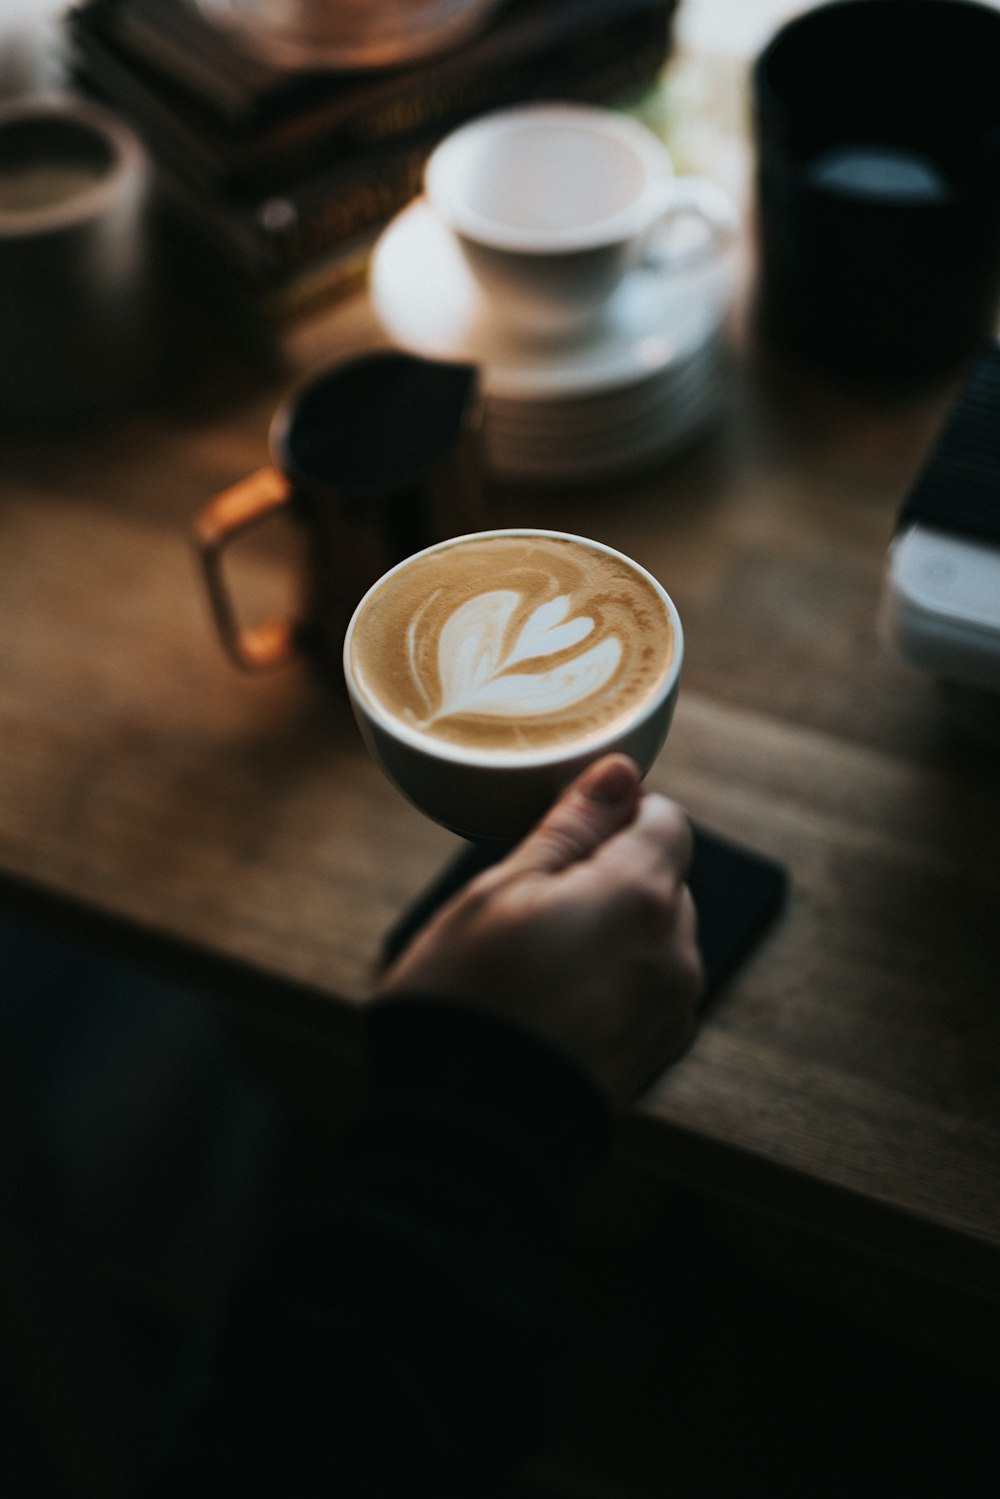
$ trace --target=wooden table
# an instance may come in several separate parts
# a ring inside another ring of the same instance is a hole
[[[998,753],[954,728],[935,685],[894,657],[876,637],[877,602],[896,512],[957,389],[956,381],[891,401],[848,395],[768,354],[736,310],[725,412],[717,431],[679,458],[629,481],[568,490],[493,486],[496,521],[576,530],[626,550],[662,578],[680,606],[689,644],[675,726],[651,778],[706,825],[783,860],[793,879],[790,905],[771,937],[710,1008],[693,1051],[650,1090],[624,1134],[631,1157],[712,1194],[956,1283],[988,1306],[1000,1299],[1000,858]],[[301,666],[257,680],[236,673],[215,641],[190,546],[191,518],[209,496],[267,459],[267,424],[286,377],[218,378],[191,353],[176,389],[102,431],[58,437],[8,433],[0,457],[0,868],[6,900],[54,903],[99,933],[222,986],[276,1029],[314,1036],[317,1049],[349,1045],[385,928],[453,852],[457,841],[410,810],[368,759],[344,701]],[[248,610],[283,592],[288,569],[278,525],[236,563]],[[344,315],[335,348],[364,346],[373,336],[363,302]]]

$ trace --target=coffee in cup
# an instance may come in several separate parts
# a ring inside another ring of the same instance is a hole
[[[128,402],[152,371],[152,272],[148,228],[151,175],[146,149],[128,124],[96,102],[66,96],[13,99],[0,105],[0,408],[37,421],[91,418]]]
[[[364,739],[389,778],[423,812],[459,833],[484,841],[512,841],[524,833],[586,764],[613,749],[628,753],[646,772],[662,746],[674,708],[683,651],[682,627],[675,607],[658,581],[631,559],[599,542],[564,533],[540,530],[501,530],[461,536],[428,548],[389,571],[361,600],[346,633],[344,664],[349,693]]]

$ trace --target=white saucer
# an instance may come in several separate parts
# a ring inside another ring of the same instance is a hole
[[[666,458],[716,423],[722,408],[722,380],[714,378],[700,381],[687,390],[668,393],[661,403],[637,419],[622,422],[586,438],[583,434],[530,434],[490,418],[489,408],[483,429],[487,460],[495,472],[509,478],[549,482],[583,481],[608,478]]]
[[[609,391],[542,401],[515,401],[494,397],[489,401],[489,414],[492,425],[530,437],[544,437],[548,440],[588,441],[623,429],[661,414],[668,406],[683,400],[694,386],[720,378],[721,341],[716,334],[684,361],[624,386],[613,387]]]
[[[637,267],[625,280],[608,303],[600,328],[571,341],[535,343],[506,334],[491,315],[453,238],[422,197],[417,199],[394,219],[377,242],[371,259],[370,284],[373,307],[387,334],[406,349],[431,357],[464,360],[481,366],[485,397],[519,401],[548,400],[629,385],[686,361],[716,332],[731,298],[734,281],[734,256],[723,252],[705,268],[668,271],[657,265]]]

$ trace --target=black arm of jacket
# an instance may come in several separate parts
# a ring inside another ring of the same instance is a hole
[[[597,1091],[572,1062],[525,1033],[453,1005],[419,999],[372,1005],[366,1023],[369,1082],[366,1103],[345,1134],[322,1180],[281,1224],[233,1312],[209,1402],[205,1403],[182,1465],[184,1493],[302,1496],[461,1495],[463,1499],[489,1494],[544,1437],[553,1368],[562,1347],[556,1281],[578,1190],[608,1145],[611,1120]]]

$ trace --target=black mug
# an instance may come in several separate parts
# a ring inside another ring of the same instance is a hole
[[[482,407],[476,366],[427,360],[404,352],[380,351],[350,359],[312,376],[280,405],[269,428],[272,462],[214,497],[196,517],[195,539],[214,619],[224,648],[237,666],[250,671],[270,670],[300,653],[340,675],[343,637],[354,607],[370,586],[392,566],[434,542],[481,528],[485,523],[480,440]],[[237,537],[282,512],[301,528],[306,543],[302,604],[295,618],[276,617],[252,624],[242,624],[225,579],[223,555]]]
[[[762,323],[780,342],[834,372],[879,382],[901,382],[942,373],[971,353],[996,327],[1000,282],[1000,13],[968,0],[835,0],[797,17],[780,30],[755,62],[752,79],[757,170],[758,302]]]

